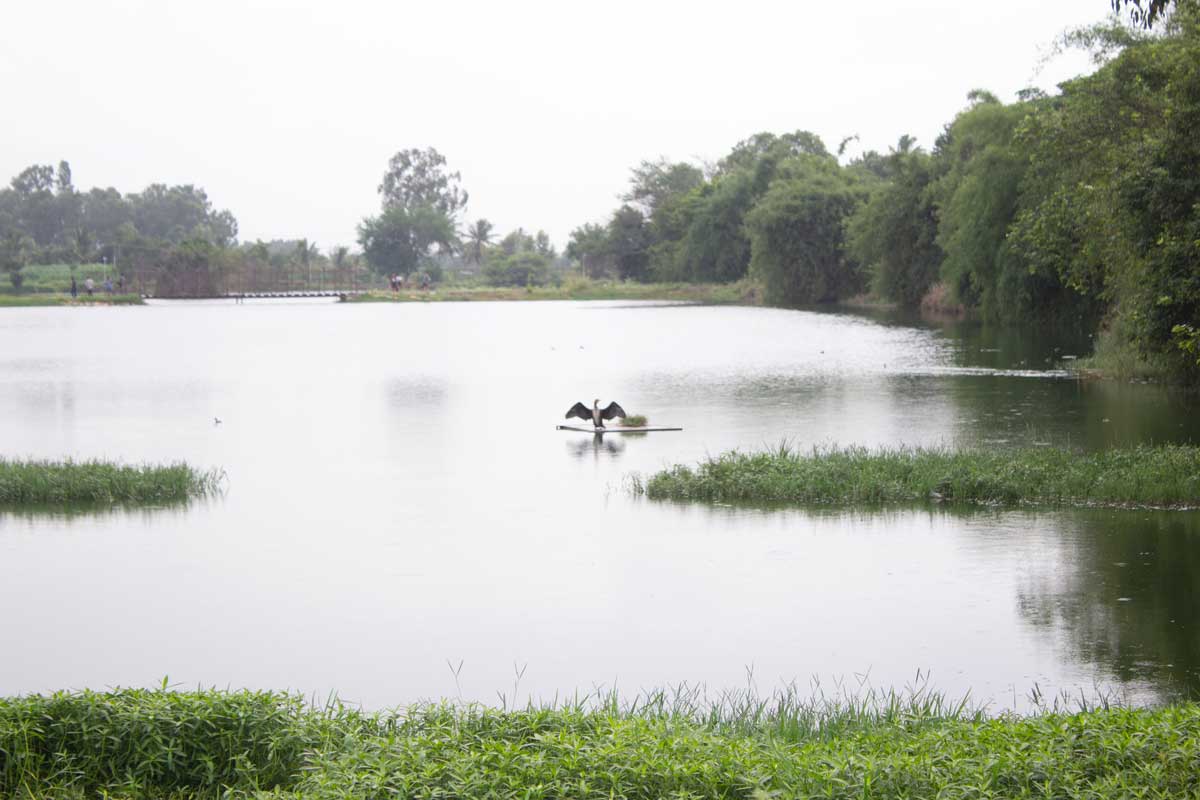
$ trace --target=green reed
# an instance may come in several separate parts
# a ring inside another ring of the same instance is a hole
[[[136,504],[177,502],[218,492],[223,475],[217,470],[199,470],[181,462],[167,465],[128,465],[96,461],[25,461],[0,459],[0,505],[5,507],[68,504]]]
[[[787,688],[761,700],[751,692],[727,693],[711,701],[694,689],[653,692],[624,702],[613,693],[515,709],[440,703],[369,714],[332,702],[314,707],[295,695],[243,691],[172,692],[165,689],[0,698],[0,797],[227,797],[290,798],[493,797],[502,798],[821,797],[825,798],[902,797],[980,798],[985,797],[1194,797],[1200,788],[1200,706],[1188,703],[1147,711],[1100,705],[1070,712],[1054,707],[1026,717],[993,716],[925,690],[814,698]]]
[[[938,448],[815,448],[806,453],[786,445],[756,453],[731,452],[706,460],[695,467],[677,466],[631,482],[633,491],[656,499],[811,504],[899,504],[929,501],[1005,505],[1182,507],[1200,507],[1200,447],[1181,445],[1145,446],[1088,453],[1049,447],[961,451]]]

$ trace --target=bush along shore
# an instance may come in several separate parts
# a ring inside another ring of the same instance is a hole
[[[917,503],[927,501],[999,505],[1079,506],[1200,508],[1200,447],[1182,445],[1148,446],[1084,453],[1050,447],[960,451],[920,448],[870,449],[854,447],[815,448],[807,453],[785,445],[757,453],[729,452],[693,466],[675,466],[643,479],[634,475],[632,491],[658,500],[860,505]]]
[[[60,462],[7,460],[0,458],[0,507],[19,507],[67,504],[147,504],[180,502],[214,493],[219,490],[223,474],[217,470],[199,470],[181,462],[167,465],[127,465],[93,461],[74,462],[69,460]]]
[[[741,694],[709,706],[695,701],[695,694],[651,694],[625,706],[614,699],[516,710],[437,704],[370,714],[332,703],[316,708],[295,695],[242,691],[173,692],[165,689],[67,693],[0,699],[0,797],[226,798],[372,798],[449,797],[542,798],[731,798],[820,797],[824,798],[1195,797],[1200,788],[1200,705],[1182,704],[1151,710],[1096,707],[1071,713],[1047,711],[1031,716],[992,718],[932,694],[878,695],[864,702],[805,701],[788,692],[763,701]]]

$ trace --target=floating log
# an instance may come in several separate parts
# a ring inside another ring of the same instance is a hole
[[[637,433],[667,431],[682,431],[683,427],[670,427],[652,426],[636,427],[616,426],[603,428],[590,426],[562,425],[557,425],[555,429],[598,434],[611,433]]]

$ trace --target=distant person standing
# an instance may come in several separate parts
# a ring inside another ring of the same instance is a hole
[[[113,284],[111,277],[106,277],[104,284],[104,289],[107,294],[113,294],[114,289]]]
[[[73,275],[71,278],[70,290],[70,294],[73,299],[77,298],[78,294],[78,287],[76,279]]]
[[[125,282],[126,280],[124,274],[121,274],[118,279],[118,283],[117,284],[119,293],[124,294],[125,290]]]
[[[94,294],[95,284],[94,280],[90,277],[85,279],[84,286],[88,296],[92,296]]]

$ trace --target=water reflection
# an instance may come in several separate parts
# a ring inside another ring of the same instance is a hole
[[[590,435],[580,434],[568,441],[567,448],[568,452],[577,459],[583,459],[590,456],[598,461],[601,457],[614,458],[622,454],[626,447],[623,437],[637,434],[614,434],[607,436],[601,432]]]
[[[1102,664],[1118,681],[1153,685],[1165,696],[1179,697],[1200,695],[1200,514],[1183,512],[1113,512],[1083,511],[1061,514],[1056,521],[1064,533],[1061,550],[1029,564],[1029,573],[1018,594],[1018,607],[1025,620],[1052,640],[1063,656],[1080,664]]]

